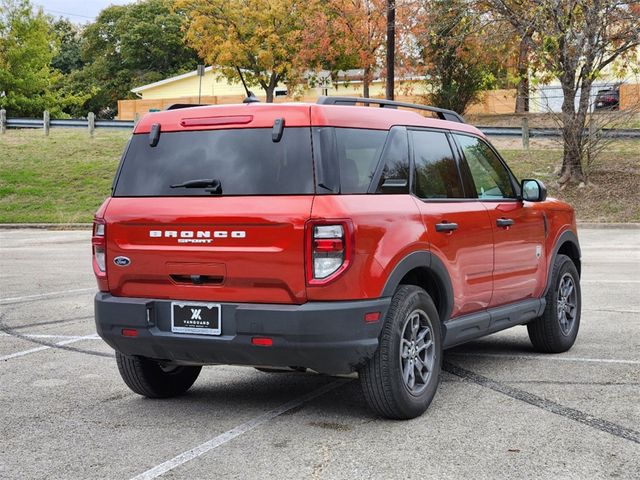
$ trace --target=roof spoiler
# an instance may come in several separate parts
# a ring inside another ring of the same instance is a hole
[[[436,114],[439,119],[444,120],[462,123],[466,123],[461,115],[454,111],[431,106],[394,101],[392,100],[354,97],[329,96],[320,96],[316,104],[325,105],[339,105],[354,106],[357,104],[370,104],[379,105],[380,108],[396,108],[400,107],[432,112]]]

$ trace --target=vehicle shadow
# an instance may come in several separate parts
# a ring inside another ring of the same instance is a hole
[[[358,379],[299,372],[265,373],[246,367],[221,367],[219,376],[215,367],[204,367],[202,375],[189,392],[177,398],[160,400],[151,400],[140,397],[130,397],[129,408],[134,410],[143,407],[146,415],[169,415],[184,418],[209,418],[232,415],[239,417],[252,414],[259,415],[293,401],[342,378],[344,383],[325,393],[290,409],[279,416],[285,417],[293,415],[304,409],[308,416],[332,418],[332,422],[318,422],[319,427],[346,431],[349,424],[384,420],[374,414],[367,406]],[[477,340],[444,352],[443,360],[457,362],[467,354],[481,353],[498,354],[529,354],[535,352],[527,339],[497,337]],[[453,375],[443,371],[441,381],[445,383],[453,381]]]

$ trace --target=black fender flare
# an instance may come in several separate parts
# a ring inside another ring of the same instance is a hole
[[[547,284],[542,297],[545,297],[551,287],[553,279],[552,277],[553,267],[560,248],[566,243],[572,244],[577,250],[579,260],[581,257],[581,251],[577,235],[572,230],[565,230],[558,238],[554,246],[552,256],[551,254],[548,270]],[[580,273],[580,268],[577,269]]]
[[[448,320],[453,308],[453,302],[454,298],[452,284],[447,270],[444,264],[438,257],[431,252],[427,251],[416,251],[409,254],[399,261],[389,276],[382,291],[381,297],[391,297],[394,293],[403,278],[407,273],[416,268],[425,268],[429,270],[438,284],[443,298],[439,299],[441,304],[440,309],[441,322]]]

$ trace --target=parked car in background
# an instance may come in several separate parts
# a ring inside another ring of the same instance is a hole
[[[598,90],[595,101],[595,110],[618,110],[620,97],[619,87],[613,87],[611,88]]]

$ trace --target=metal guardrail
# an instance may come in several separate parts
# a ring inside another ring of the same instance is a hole
[[[7,118],[7,128],[27,128],[42,129],[44,126],[44,119],[18,118]],[[88,119],[53,119],[49,121],[51,127],[79,128],[88,128],[89,123]],[[134,121],[120,120],[95,120],[95,128],[108,128],[133,129],[134,125]]]
[[[490,136],[513,137],[521,137],[523,132],[522,127],[503,127],[477,126],[484,134]],[[44,128],[44,119],[16,118],[6,118],[6,124],[7,128],[41,129]],[[601,137],[612,138],[640,139],[640,129],[604,129],[597,132]],[[88,128],[89,122],[87,119],[52,119],[50,122],[50,127],[55,128]],[[95,120],[95,128],[133,129],[135,122],[126,120]],[[538,137],[558,137],[562,136],[562,130],[555,128],[529,128],[529,136],[533,138]],[[589,134],[586,130],[584,134]]]
[[[522,127],[499,127],[477,126],[486,136],[497,136],[518,137],[522,136]],[[596,132],[599,136],[607,138],[617,138],[640,139],[640,129],[601,129]],[[530,137],[558,137],[562,136],[562,130],[558,128],[530,128],[529,133]],[[588,135],[588,131],[586,128],[583,134]]]

